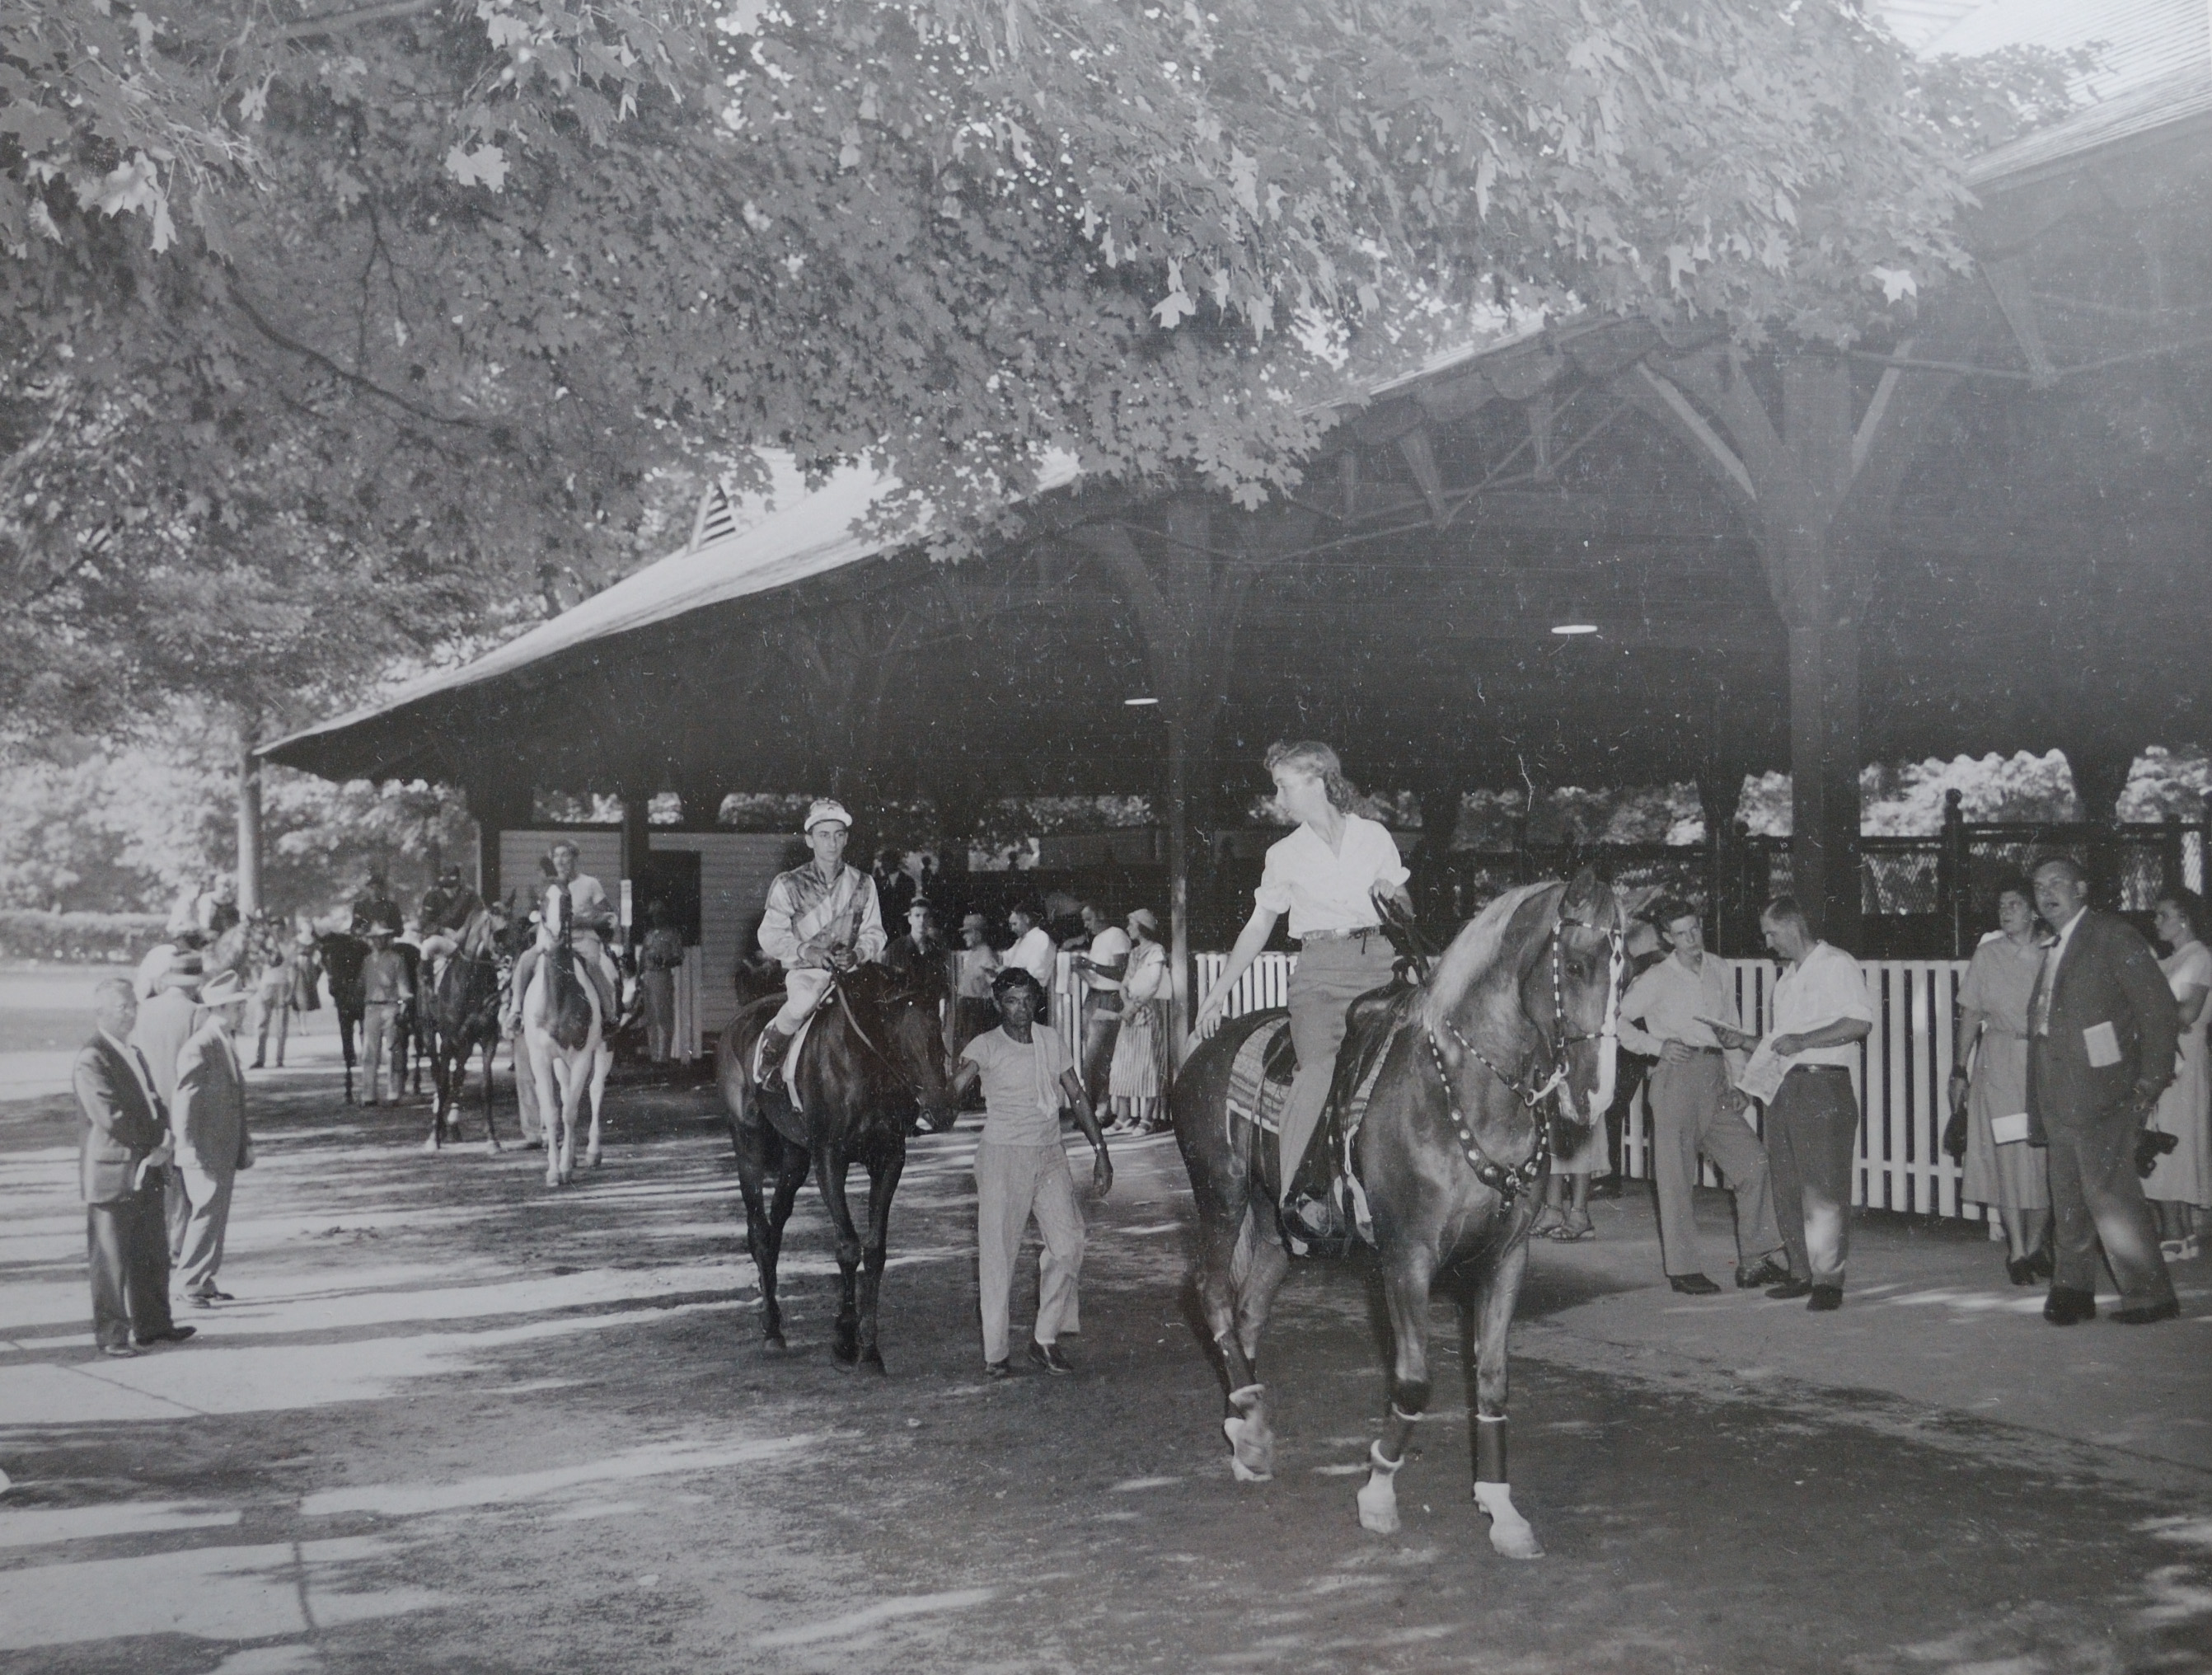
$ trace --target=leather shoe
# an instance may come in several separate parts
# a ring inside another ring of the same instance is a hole
[[[1810,1279],[1792,1276],[1778,1284],[1769,1287],[1765,1294],[1770,1299],[1778,1300],[1791,1300],[1808,1296],[1814,1288]]]
[[[2048,1295],[2043,1312],[2044,1318],[2052,1325],[2064,1326],[2093,1319],[2096,1317],[2097,1306],[2094,1293],[2053,1285]]]
[[[1809,1312],[1832,1312],[1840,1308],[1843,1300],[1843,1289],[1840,1286],[1816,1285],[1811,1287],[1807,1307]]]
[[[1735,1285],[1738,1289],[1752,1289],[1773,1284],[1787,1282],[1790,1277],[1787,1268],[1775,1262],[1771,1257],[1763,1258],[1757,1264],[1749,1267],[1739,1266],[1735,1276]]]
[[[103,1356],[112,1358],[135,1358],[139,1351],[128,1344],[100,1345],[100,1352]]]
[[[204,1290],[188,1294],[188,1300],[203,1306],[211,1302],[234,1300],[233,1294],[211,1288]]]
[[[194,1326],[173,1325],[167,1331],[156,1333],[136,1335],[134,1342],[142,1348],[159,1343],[168,1342],[181,1343],[195,1336],[198,1329]]]
[[[1002,1359],[999,1361],[986,1362],[984,1368],[985,1376],[994,1380],[1002,1380],[1011,1377],[1011,1367],[1008,1361]]]
[[[1701,1296],[1718,1294],[1722,1288],[1702,1272],[1680,1275],[1668,1275],[1668,1282],[1674,1292],[1684,1294]]]
[[[2016,1258],[2007,1258],[2005,1265],[2008,1279],[2014,1286],[2027,1286],[2036,1282],[2038,1277],[2033,1256]]]
[[[1028,1346],[1028,1360],[1054,1374],[1069,1374],[1074,1372],[1074,1367],[1056,1343],[1047,1345],[1032,1340]]]
[[[2178,1300],[2170,1299],[2163,1301],[2147,1305],[2125,1306],[2117,1310],[2109,1317],[2114,1322],[2132,1325],[2152,1324],[2177,1318],[2179,1313]]]

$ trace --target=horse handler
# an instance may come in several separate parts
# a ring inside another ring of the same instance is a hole
[[[1021,967],[1008,967],[992,984],[1004,1022],[966,1044],[950,1092],[956,1103],[981,1081],[987,1114],[975,1161],[978,1209],[978,1265],[986,1374],[995,1380],[1009,1375],[1008,1340],[1013,1273],[1026,1226],[1034,1215],[1042,1240],[1037,1318],[1027,1358],[1055,1375],[1075,1370],[1056,1343],[1060,1332],[1079,1330],[1078,1283],[1085,1241],[1085,1221],[1060,1132],[1059,1112],[1063,1102],[1074,1107],[1079,1127],[1094,1147],[1093,1189],[1102,1199],[1110,1190],[1114,1173],[1094,1111],[1065,1045],[1055,1032],[1034,1026],[1045,996],[1034,975]]]

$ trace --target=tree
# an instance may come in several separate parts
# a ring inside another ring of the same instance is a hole
[[[1840,342],[1888,328],[1966,261],[1954,232],[1962,149],[2021,108],[2007,79],[1923,73],[1847,1],[1655,0],[1595,9],[1566,0],[1474,10],[1399,0],[1218,0],[1207,9],[1076,0],[403,0],[309,17],[268,0],[129,11],[103,0],[19,0],[0,27],[0,698],[25,740],[57,723],[111,725],[170,690],[221,694],[249,664],[268,675],[237,704],[246,722],[356,691],[376,671],[572,600],[633,564],[672,470],[743,472],[761,444],[787,447],[811,469],[862,456],[891,471],[956,533],[986,525],[1060,448],[1098,479],[1195,481],[1254,502],[1286,485],[1352,381],[1499,319],[1589,308],[1648,314],[1670,326]]]

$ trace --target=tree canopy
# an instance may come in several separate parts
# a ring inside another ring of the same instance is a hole
[[[1197,480],[1253,502],[1285,486],[1352,381],[1509,319],[1591,309],[1833,344],[1890,330],[1966,261],[1957,231],[1964,153],[2062,97],[2049,65],[1922,68],[1845,0],[1775,8],[1759,0],[1527,0],[1486,9],[1378,0],[403,0],[313,9],[296,0],[17,0],[0,28],[0,700],[19,742],[49,727],[106,727],[177,691],[270,716],[358,691],[370,673],[574,600],[672,540],[704,476],[745,474],[758,447],[787,448],[810,469],[867,457],[956,521],[1002,507],[1056,448],[1103,480]]]

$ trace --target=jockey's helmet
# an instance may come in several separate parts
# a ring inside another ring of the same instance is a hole
[[[826,823],[839,825],[849,830],[853,823],[851,817],[842,803],[833,799],[818,799],[812,802],[804,821],[802,831],[810,834],[817,825]]]

